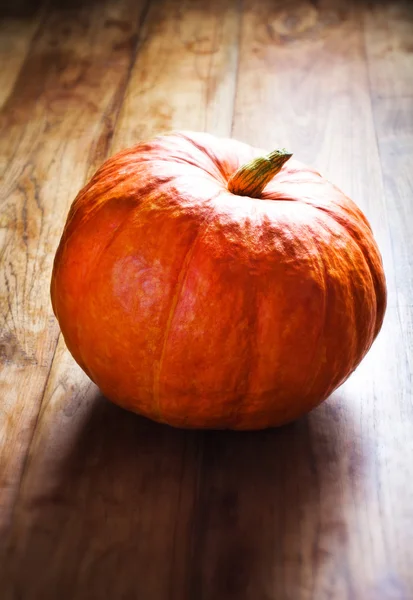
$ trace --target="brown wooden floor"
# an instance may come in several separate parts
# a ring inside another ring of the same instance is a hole
[[[413,403],[412,398],[413,322],[413,4],[399,0],[382,2],[242,0],[106,0],[25,3],[19,0],[0,24],[0,101],[2,105],[0,213],[1,371],[0,437],[1,441],[0,516],[3,576],[0,597],[9,600],[411,600],[413,596]],[[258,433],[184,432],[153,424],[110,405],[80,371],[66,351],[49,303],[49,284],[52,261],[67,210],[78,189],[108,155],[156,132],[174,128],[198,129],[233,137],[270,149],[286,145],[300,159],[317,167],[360,203],[370,220],[383,253],[389,288],[389,304],[383,332],[358,370],[324,405],[291,427]]]

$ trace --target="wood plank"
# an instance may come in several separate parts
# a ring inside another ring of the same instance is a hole
[[[185,560],[191,522],[194,483],[193,474],[196,467],[198,447],[196,435],[151,423],[112,405],[102,397],[69,357],[63,345],[59,344],[55,360],[61,369],[54,368],[50,378],[19,499],[8,564],[7,583],[10,598],[44,599],[65,598],[182,598],[181,591],[185,589],[189,565]]]
[[[412,99],[413,91],[412,55],[413,49],[412,35],[413,19],[413,4],[408,0],[397,0],[396,2],[387,1],[379,3],[372,2],[365,14],[366,50],[367,54],[373,103],[381,99],[393,99],[396,107],[400,104],[400,99]]]
[[[384,181],[385,199],[389,221],[397,287],[397,306],[394,316],[399,332],[397,339],[398,360],[397,364],[398,388],[387,390],[393,406],[396,393],[398,414],[395,423],[394,412],[389,410],[389,425],[386,431],[379,431],[383,449],[380,459],[386,466],[388,476],[383,487],[383,509],[387,522],[392,523],[391,538],[388,549],[391,564],[397,562],[397,569],[410,584],[406,590],[406,597],[413,596],[413,577],[411,573],[413,554],[411,543],[413,528],[413,487],[411,483],[413,474],[413,390],[412,386],[413,364],[413,174],[412,166],[413,160],[413,5],[403,0],[396,3],[385,3],[380,10],[374,4],[365,15],[366,50],[374,119]],[[388,441],[390,435],[394,436],[394,443],[390,445]],[[395,351],[395,347],[387,349],[388,353]]]
[[[50,6],[41,30],[33,43],[29,54],[2,112],[0,157],[2,168],[0,249],[0,281],[2,316],[0,349],[1,361],[0,392],[2,403],[0,418],[1,446],[1,480],[0,528],[3,534],[10,521],[10,513],[18,488],[28,446],[32,437],[57,341],[58,327],[52,315],[49,297],[50,276],[53,257],[69,205],[90,168],[95,168],[110,135],[127,76],[134,45],[132,25],[139,22],[143,4],[128,0],[117,3],[109,0],[105,4],[87,3],[74,9],[66,5]]]
[[[413,49],[412,37],[413,29],[413,6],[410,2],[400,1],[396,4],[386,3],[380,10],[374,6],[366,15],[365,23],[366,31],[366,44],[373,109],[379,150],[384,179],[387,211],[391,225],[391,239],[394,256],[397,285],[397,301],[399,305],[411,305],[413,300],[413,280],[411,276],[413,269],[413,204],[412,200],[413,178],[412,162],[413,150]]]
[[[191,530],[203,434],[174,430],[156,425],[109,405],[73,362],[60,339],[48,382],[15,513],[16,517],[10,545],[11,554],[9,580],[14,582],[10,597],[39,598],[123,598],[180,599],[187,597],[191,565]],[[239,12],[235,1],[224,4],[216,0],[206,5],[200,0],[186,4],[175,0],[160,0],[151,4],[110,149],[110,153],[166,129],[193,128],[230,136],[235,85]],[[39,574],[41,564],[48,564],[48,569]]]
[[[302,160],[315,166],[352,196],[368,215],[383,253],[389,288],[389,307],[384,328],[368,356],[348,382],[314,413],[287,429],[242,437],[210,435],[205,446],[197,532],[194,544],[198,549],[190,598],[285,599],[409,599],[413,594],[413,578],[406,565],[413,563],[412,547],[407,539],[413,530],[411,507],[413,463],[409,354],[413,342],[398,312],[398,291],[394,255],[388,229],[394,225],[387,211],[369,90],[363,31],[363,13],[369,5],[343,2],[249,2],[244,3],[239,72],[234,121],[234,136],[263,147],[286,146]],[[404,269],[405,278],[412,279],[410,264]]]
[[[237,2],[229,0],[223,3],[215,0],[206,4],[201,1],[158,0],[152,4],[150,17],[143,32],[144,41],[131,74],[131,83],[126,94],[110,151],[116,152],[141,140],[172,129],[202,130],[221,136],[231,136],[231,129],[238,53],[239,11]]]
[[[12,90],[31,45],[33,37],[43,17],[43,11],[39,10],[31,11],[29,15],[25,18],[20,18],[2,14],[3,11],[0,3],[0,63],[2,67],[0,71],[0,109],[9,96]]]

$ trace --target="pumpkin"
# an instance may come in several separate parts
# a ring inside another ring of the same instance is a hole
[[[203,428],[258,429],[282,425],[299,417],[326,399],[357,367],[380,330],[386,306],[386,288],[381,258],[368,221],[358,207],[341,191],[312,168],[302,165],[283,150],[267,154],[238,141],[192,132],[173,132],[124,150],[106,161],[76,198],[70,210],[55,259],[51,287],[52,304],[67,346],[74,358],[107,398],[123,407],[157,421],[180,427]]]

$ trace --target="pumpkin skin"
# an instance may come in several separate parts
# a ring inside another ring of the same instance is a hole
[[[180,427],[256,429],[282,425],[299,417],[326,399],[357,367],[380,330],[386,306],[386,286],[380,254],[365,216],[349,198],[314,170],[291,158],[271,180],[257,198],[235,195],[227,190],[228,180],[244,164],[265,153],[246,144],[201,133],[173,132],[123,151],[107,160],[76,198],[70,210],[55,259],[51,287],[52,304],[68,348],[76,361],[109,399],[123,407],[157,421]]]

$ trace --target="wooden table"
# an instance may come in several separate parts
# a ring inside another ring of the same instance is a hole
[[[1,162],[1,384],[0,391],[2,584],[0,598],[10,600],[233,600],[408,600],[413,598],[413,405],[412,400],[413,286],[413,5],[401,0],[363,3],[353,1],[201,0],[70,0],[47,3],[19,2],[0,24],[0,101],[2,105]],[[278,430],[250,433],[180,431],[154,424],[110,405],[69,357],[50,307],[49,285],[52,262],[67,211],[77,191],[107,156],[154,133],[175,128],[205,130],[271,149],[282,145],[292,149],[296,157],[315,166],[356,200],[370,220],[383,255],[390,295],[383,331],[359,369],[323,406],[293,425]]]

